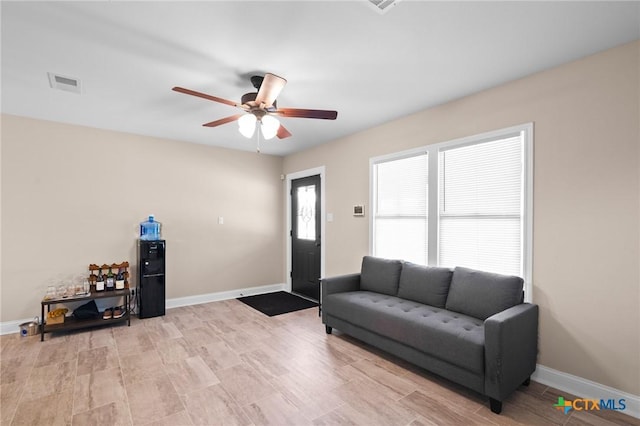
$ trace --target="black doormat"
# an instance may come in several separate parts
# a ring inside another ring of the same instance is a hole
[[[282,314],[310,308],[319,306],[316,303],[284,291],[244,297],[236,299],[242,302],[270,317]]]

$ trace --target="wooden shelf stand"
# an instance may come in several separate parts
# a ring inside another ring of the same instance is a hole
[[[41,337],[41,341],[44,341],[44,334],[58,331],[71,330],[108,325],[124,322],[129,326],[131,321],[130,302],[131,295],[128,280],[129,274],[128,270],[129,262],[122,262],[124,263],[99,266],[94,264],[89,265],[89,271],[90,291],[89,295],[84,295],[64,297],[46,298],[41,301],[41,312],[42,324],[40,328]],[[93,300],[116,297],[124,297],[125,301],[125,311],[123,316],[119,318],[102,319],[102,317],[91,319],[78,319],[72,316],[65,317],[64,322],[56,324],[46,324],[45,307],[46,313],[50,312],[52,305],[62,304],[72,302],[88,302]],[[95,283],[92,272],[101,269],[110,269],[124,269],[125,283],[125,288],[118,290],[110,290],[96,291]]]

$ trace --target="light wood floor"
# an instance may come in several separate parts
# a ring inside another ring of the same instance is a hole
[[[1,395],[1,424],[6,425],[275,425],[466,425],[547,424],[582,425],[640,424],[640,420],[615,412],[572,412],[566,415],[552,407],[560,394],[569,400],[574,397],[534,382],[527,388],[520,389],[505,402],[502,416],[492,414],[484,397],[399,361],[336,331],[330,336],[326,335],[315,308],[270,318],[234,300],[168,310],[164,317],[132,321],[131,327],[119,326],[62,334],[48,334],[42,344],[37,337],[22,338],[16,334],[0,337]]]

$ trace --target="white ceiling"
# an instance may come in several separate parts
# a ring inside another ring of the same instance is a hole
[[[294,135],[284,140],[275,139],[261,143],[263,153],[284,155],[310,147],[621,44],[640,38],[640,2],[451,2],[403,1],[381,15],[365,0],[343,1],[236,1],[172,2],[2,2],[2,112],[11,114],[243,150],[255,150],[256,141],[241,137],[234,122],[217,128],[204,128],[201,124],[239,112],[233,107],[170,91],[173,86],[181,86],[238,102],[243,93],[254,91],[248,76],[272,72],[289,80],[278,100],[279,107],[334,109],[339,112],[336,121],[289,118],[280,120]],[[47,71],[82,80],[82,95],[50,89]]]

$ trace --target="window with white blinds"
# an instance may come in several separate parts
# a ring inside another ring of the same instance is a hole
[[[374,178],[376,191],[374,211],[375,218],[374,223],[374,252],[376,256],[388,258],[400,258],[412,262],[424,264],[427,257],[427,243],[428,231],[427,227],[428,185],[428,156],[423,153],[376,164]]]
[[[519,136],[449,149],[442,149],[439,153],[439,241],[438,264],[449,267],[462,266],[511,275],[522,275],[522,182],[522,142]]]
[[[453,141],[432,145],[415,150],[371,159],[371,181],[373,214],[371,220],[371,253],[376,256],[401,259],[417,263],[452,267],[461,266],[492,272],[522,276],[526,283],[526,298],[530,300],[532,193],[532,125],[529,124]]]

